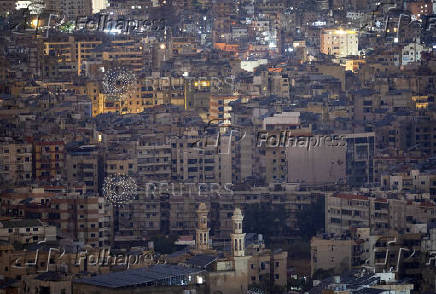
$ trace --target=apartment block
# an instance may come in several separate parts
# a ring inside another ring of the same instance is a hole
[[[94,145],[83,145],[81,146],[67,148],[66,160],[67,176],[67,181],[72,184],[80,183],[84,183],[86,186],[86,193],[97,194],[99,191],[100,185],[102,181],[101,176],[101,166],[98,153],[98,148]]]
[[[369,210],[370,200],[365,196],[346,194],[338,194],[336,195],[328,196],[325,200],[326,202],[325,207],[326,211],[325,215],[326,217],[325,221],[326,233],[330,234],[341,235],[347,231],[354,227],[369,227]]]
[[[360,186],[369,185],[374,182],[374,165],[375,143],[375,133],[356,133],[354,134],[345,135],[347,149],[346,154],[346,174],[347,178],[346,181],[349,186]]]
[[[71,0],[48,0],[46,3],[46,8],[52,11],[55,11],[64,14],[69,20],[74,20],[78,17],[88,16],[92,14],[92,0],[81,0],[77,1]]]
[[[172,175],[171,146],[168,141],[168,139],[157,134],[152,134],[154,135],[144,136],[138,140],[138,144],[136,148],[137,152],[137,173],[142,182],[146,183],[153,181],[170,181]]]
[[[326,208],[325,233],[341,236],[349,234],[353,228],[358,228],[367,227],[371,229],[371,233],[376,234],[384,234],[393,230],[405,233],[411,231],[414,225],[419,224],[424,224],[436,220],[436,206],[428,200],[422,199],[418,199],[415,201],[404,198],[400,199],[392,197],[381,198],[362,196],[362,195],[337,193],[326,197],[325,210]]]
[[[340,274],[346,271],[350,271],[353,266],[360,265],[360,256],[359,245],[355,241],[350,239],[346,240],[336,239],[324,239],[315,237],[310,241],[311,253],[311,274],[314,275],[319,270],[333,270],[335,274]]]
[[[50,226],[43,224],[40,220],[36,219],[10,219],[6,220],[0,221],[0,240],[3,241],[9,242],[9,244],[19,243],[20,244],[26,244],[37,243],[41,241],[51,241],[56,240],[57,235],[55,226]]]
[[[65,143],[62,141],[46,141],[44,142],[34,142],[33,147],[34,169],[35,177],[40,180],[44,180],[48,181],[53,180],[59,180],[65,178]]]
[[[59,237],[66,238],[71,238],[79,241],[94,247],[101,247],[108,244],[112,240],[111,221],[112,211],[107,208],[104,198],[96,196],[85,196],[86,187],[82,187],[76,191],[68,193],[64,187],[47,187],[28,189],[22,188],[10,193],[4,193],[0,195],[2,206],[2,215],[10,217],[18,217],[30,219],[38,219],[51,226],[55,226]],[[24,199],[32,199],[25,203],[21,202]]]
[[[172,180],[180,180],[194,183],[203,182],[216,182],[216,176],[217,178],[216,169],[217,157],[216,146],[212,145],[212,142],[207,143],[204,141],[210,139],[201,137],[197,130],[191,135],[185,136],[181,138],[176,137],[170,138],[171,145],[172,175]]]
[[[285,286],[287,283],[286,267],[287,263],[287,252],[279,249],[275,250],[266,249],[263,240],[255,240],[252,244],[247,235],[246,242],[246,254],[250,257],[248,261],[248,268],[249,284],[261,284],[270,282],[278,286]]]
[[[359,55],[358,46],[358,36],[357,32],[353,30],[335,29],[323,29],[321,32],[321,47],[320,49],[321,53],[329,55],[335,55],[339,57],[343,57],[351,55]]]
[[[17,184],[30,183],[33,175],[32,172],[33,157],[32,156],[32,144],[30,143],[22,142],[14,140],[11,138],[5,138],[7,139],[0,142],[0,181],[2,184],[9,183]]]

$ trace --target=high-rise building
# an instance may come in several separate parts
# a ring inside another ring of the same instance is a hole
[[[21,183],[30,182],[32,179],[32,146],[30,143],[22,142],[17,142],[9,138],[5,138],[0,144],[0,184],[11,183]]]
[[[40,180],[59,180],[63,178],[65,174],[65,169],[64,171],[65,163],[65,151],[64,149],[66,144],[62,141],[55,141],[47,142],[35,142],[33,147],[34,157],[34,167],[35,177]]]
[[[363,133],[361,134],[349,134],[345,136],[347,149],[346,154],[346,170],[347,184],[351,186],[359,186],[371,184],[374,182],[374,168],[375,138],[375,133]]]

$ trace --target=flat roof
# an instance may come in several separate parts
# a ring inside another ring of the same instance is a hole
[[[43,226],[43,225],[39,219],[12,219],[10,220],[0,221],[2,229],[3,228],[14,228],[33,227],[38,227]]]
[[[85,284],[109,288],[118,288],[129,287],[146,286],[151,283],[167,279],[194,274],[202,272],[202,270],[173,265],[164,264],[160,265],[155,265],[150,267],[128,270],[120,272],[115,272],[82,279],[76,280],[73,283]]]

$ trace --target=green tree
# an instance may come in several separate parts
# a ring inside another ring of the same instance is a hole
[[[314,202],[310,205],[305,207],[297,213],[297,227],[299,230],[301,237],[306,240],[309,240],[319,232],[324,229],[325,219],[325,209],[324,198],[321,198]]]
[[[334,275],[335,273],[333,268],[327,270],[321,269],[317,269],[314,273],[312,279],[315,280],[323,280]]]
[[[285,210],[283,206],[273,206],[268,203],[256,204],[247,206],[243,213],[244,215],[244,231],[246,232],[262,234],[265,238],[266,242],[270,241],[272,237],[278,236],[282,236],[288,233],[289,229],[287,225],[287,215]]]
[[[154,242],[154,251],[163,254],[169,254],[175,252],[177,249],[175,244],[174,244],[177,240],[177,236],[170,235],[168,236],[160,235],[156,235],[150,239]]]

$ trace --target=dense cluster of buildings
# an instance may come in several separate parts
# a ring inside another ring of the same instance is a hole
[[[311,0],[0,0],[0,294],[19,293],[51,294],[112,293],[206,293],[213,294],[254,293],[436,293],[436,1]],[[309,242],[303,219],[312,213],[321,215]],[[291,251],[297,242],[305,242],[307,254],[302,257]],[[255,227],[252,222],[264,218],[268,225]],[[303,258],[304,267],[297,266],[296,260]]]

